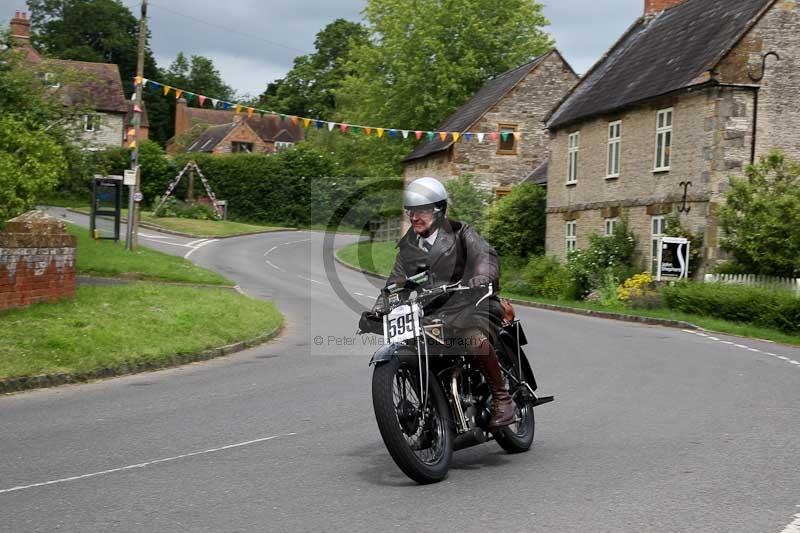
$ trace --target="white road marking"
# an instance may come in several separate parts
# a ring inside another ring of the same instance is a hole
[[[139,232],[139,236],[142,237],[152,239],[173,239],[176,237],[172,236],[168,236],[164,235],[164,236],[148,234],[147,233]]]
[[[682,331],[724,344],[747,350],[751,352],[757,353],[773,357],[787,362],[793,365],[800,366],[800,362],[777,354],[750,347],[745,345],[723,340],[697,331],[683,329]]]
[[[304,280],[318,284],[323,285],[323,283],[319,281],[313,279],[298,275],[297,277]]]
[[[272,436],[200,451],[188,453],[171,457],[149,461],[117,468],[86,474],[26,485],[13,487],[6,489],[0,489],[0,494],[14,492],[38,487],[51,485],[80,480],[118,472],[140,468],[190,457],[212,453],[255,444],[275,439],[280,437],[293,436],[297,433],[287,433]]]
[[[199,239],[197,240],[186,243],[187,248],[188,247],[193,247],[199,243],[207,241],[209,239]]]
[[[212,239],[210,240],[204,240],[204,242],[200,242],[184,255],[185,260],[186,258],[187,260],[189,256],[197,250],[207,245],[217,241],[217,239]]]
[[[268,260],[267,260],[264,262],[273,268],[281,272],[286,272],[285,270],[277,266]]]
[[[794,514],[794,520],[783,529],[780,533],[800,533],[800,513]]]
[[[263,254],[264,256],[265,257],[279,246],[276,245],[271,248],[266,252]]]

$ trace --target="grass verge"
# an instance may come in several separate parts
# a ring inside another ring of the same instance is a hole
[[[734,322],[708,317],[678,312],[667,309],[633,309],[623,306],[606,307],[593,302],[552,300],[510,293],[503,291],[502,295],[516,300],[589,310],[688,322],[708,330],[745,337],[761,339],[786,344],[800,346],[800,337],[786,334],[782,332],[745,323]],[[396,252],[393,242],[379,243],[360,242],[343,247],[337,251],[337,257],[342,261],[352,266],[385,276],[390,274]]]
[[[179,353],[192,353],[260,336],[272,331],[282,323],[282,317],[273,304],[243,296],[226,289],[185,287],[139,282],[128,285],[78,287],[76,298],[53,303],[37,304],[25,309],[0,312],[0,379],[56,373],[80,373],[127,363],[166,360]]]
[[[95,241],[91,238],[88,230],[69,224],[68,232],[77,237],[77,266],[78,274],[105,277],[118,277],[132,279],[151,280],[218,285],[234,285],[234,283],[216,273],[197,266],[185,259],[142,247],[138,247],[137,251],[132,253],[125,250],[123,244],[105,240]]]

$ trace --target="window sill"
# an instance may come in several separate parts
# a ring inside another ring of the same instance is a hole
[[[657,168],[652,171],[655,174],[665,173],[670,172],[671,168],[669,167],[666,167],[662,168]]]
[[[569,182],[565,184],[567,188],[568,187],[576,187],[578,183],[579,182],[575,181],[573,182]]]
[[[605,176],[604,180],[605,179],[607,181],[611,181],[618,180],[620,177],[620,175],[608,175],[610,176]]]
[[[519,154],[515,151],[500,151],[496,152],[497,157],[498,156],[515,156]]]

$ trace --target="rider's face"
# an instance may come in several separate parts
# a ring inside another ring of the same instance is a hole
[[[425,234],[432,226],[434,215],[433,209],[423,209],[421,210],[413,210],[409,211],[409,215],[410,221],[415,232],[419,235]]]

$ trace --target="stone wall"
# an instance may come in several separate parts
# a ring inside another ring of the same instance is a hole
[[[83,118],[80,119],[80,132],[83,140],[90,148],[99,150],[111,147],[117,147],[122,145],[124,134],[124,114],[118,114],[100,113],[98,112],[94,114],[100,115],[100,126],[93,132],[89,132],[83,131]]]
[[[67,234],[65,223],[38,211],[31,211],[9,221],[0,236],[0,310],[17,307],[24,307],[34,303],[54,300],[74,295],[76,284],[76,265],[75,261],[76,237]]]

